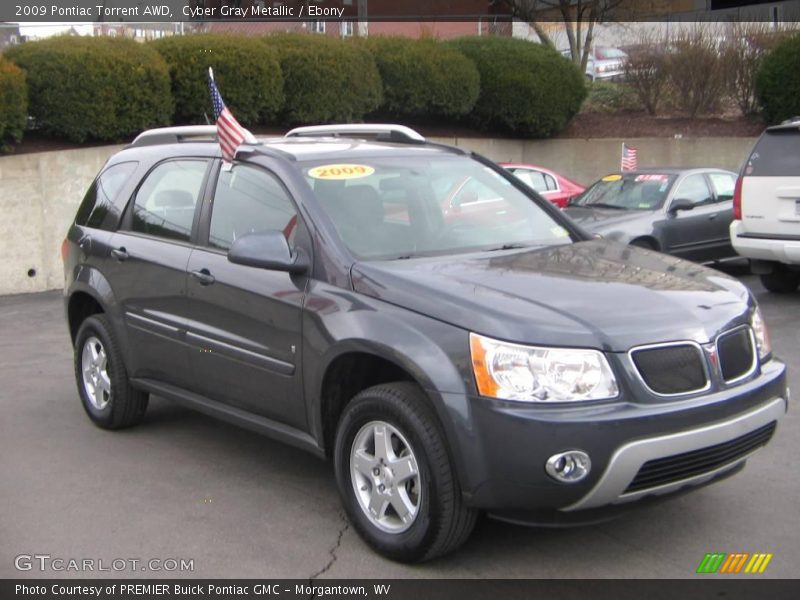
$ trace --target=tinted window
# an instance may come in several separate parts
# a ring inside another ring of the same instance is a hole
[[[800,133],[796,130],[780,130],[766,133],[761,137],[749,159],[745,169],[745,175],[760,176],[797,176],[800,171]]]
[[[688,199],[695,205],[703,205],[712,203],[712,197],[704,176],[701,174],[696,174],[688,177],[681,182],[674,196],[677,199]]]
[[[246,234],[270,230],[282,231],[291,245],[296,231],[297,214],[293,203],[288,194],[276,178],[264,170],[254,167],[236,164],[230,171],[222,171],[219,176],[213,201],[209,237],[209,246],[227,250],[236,239]]]
[[[132,230],[161,237],[185,241],[190,239],[195,210],[200,193],[208,162],[204,160],[175,160],[162,163],[151,171],[137,192],[133,208]]]
[[[75,221],[77,225],[99,228],[112,205],[114,200],[135,169],[138,163],[134,162],[127,162],[110,166],[101,173],[92,184],[86,194],[77,213]]]
[[[717,201],[720,202],[731,200],[733,197],[736,177],[729,174],[721,173],[711,173],[709,176]]]
[[[351,164],[332,164],[319,161],[300,165],[321,206],[333,222],[342,240],[356,256],[363,258],[392,258],[428,254],[443,254],[501,247],[509,244],[528,246],[570,243],[571,239],[563,224],[552,217],[509,181],[492,169],[470,158],[450,156],[429,156],[421,153],[414,156],[360,159]]]

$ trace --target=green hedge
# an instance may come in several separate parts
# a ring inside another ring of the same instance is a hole
[[[265,45],[277,51],[284,77],[286,98],[283,119],[287,124],[348,122],[363,120],[364,116],[380,107],[382,96],[382,86],[380,76],[371,54],[358,44],[323,36],[303,34],[278,34],[264,38]]]
[[[517,39],[498,37],[465,37],[448,42],[474,61],[480,75],[480,96],[469,118],[479,128],[506,131],[520,136],[539,138],[549,137],[563,129],[580,108],[587,93],[583,74],[572,62],[555,51],[538,44]]]
[[[763,107],[764,117],[768,123],[779,123],[784,120],[800,115],[800,34],[778,44],[764,60],[756,79],[756,92]]]
[[[460,117],[470,112],[477,101],[480,89],[480,77],[474,63],[454,48],[432,39],[415,40],[397,37],[377,37],[368,39],[366,46],[373,55],[382,79],[384,100],[381,109],[393,115],[404,116]]]
[[[10,151],[12,145],[21,141],[26,126],[27,118],[28,102],[25,76],[20,68],[6,60],[0,54],[0,152]]]
[[[150,127],[169,124],[173,109],[167,65],[153,49],[132,40],[103,37],[77,37],[63,36],[23,44],[7,50],[5,56],[26,71],[31,115],[37,128],[43,133],[77,142],[89,139],[108,141],[122,140]]]
[[[206,123],[206,116],[213,121],[213,113],[207,81],[207,67],[212,67],[221,94],[226,104],[239,122],[246,126],[274,121],[284,104],[283,78],[276,54],[265,47],[258,39],[249,37],[213,34],[167,37],[150,43],[162,55],[168,64],[173,96],[176,104],[175,123]]]

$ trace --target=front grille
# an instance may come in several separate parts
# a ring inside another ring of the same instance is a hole
[[[750,453],[757,448],[764,445],[771,439],[777,424],[773,422],[733,440],[698,450],[663,458],[651,460],[642,465],[637,474],[624,493],[630,493],[648,489],[698,476],[734,462]]]
[[[743,327],[718,337],[717,350],[721,371],[724,381],[729,382],[747,375],[755,366],[755,353],[749,328]]]
[[[635,366],[647,386],[657,394],[668,395],[687,393],[704,389],[708,383],[702,352],[699,347],[691,344],[678,344],[672,345],[639,349],[632,352],[631,356]]]

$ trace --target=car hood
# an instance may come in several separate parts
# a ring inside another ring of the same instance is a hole
[[[602,208],[592,208],[581,206],[569,206],[564,209],[564,213],[585,229],[589,231],[593,231],[604,230],[628,223],[640,220],[650,220],[655,211],[631,210],[608,209]]]
[[[352,269],[353,287],[359,292],[468,330],[505,340],[533,344],[598,348],[622,352],[638,345],[687,339],[706,344],[722,330],[747,321],[750,296],[745,286],[722,273],[671,256],[603,240],[596,240],[537,249],[515,250],[445,257],[430,257],[390,261],[357,262]]]

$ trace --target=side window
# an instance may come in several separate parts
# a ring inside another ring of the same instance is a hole
[[[226,251],[237,238],[250,233],[272,230],[281,231],[287,238],[289,245],[293,244],[298,217],[293,202],[277,178],[262,169],[245,165],[235,165],[231,170],[220,172],[213,200],[209,236],[209,245]]]
[[[78,210],[75,221],[77,225],[100,228],[114,200],[137,167],[138,162],[126,162],[111,166],[104,170],[94,181],[87,192]]]
[[[695,206],[705,205],[712,202],[712,197],[703,174],[696,174],[688,177],[680,184],[674,196],[675,199],[687,199],[693,202]]]
[[[558,189],[557,183],[553,177],[548,174],[543,173],[542,175],[546,183],[547,190],[554,191]]]
[[[723,173],[711,173],[709,176],[712,186],[714,190],[717,202],[722,202],[732,200],[735,186],[735,177],[731,175]]]
[[[159,165],[151,171],[137,192],[133,207],[132,231],[183,241],[190,240],[195,211],[207,167],[207,161],[186,159],[169,161]]]
[[[549,188],[547,182],[543,173],[537,171],[525,169],[518,169],[513,171],[514,175],[520,179],[524,183],[533,189],[538,192],[548,191]]]

